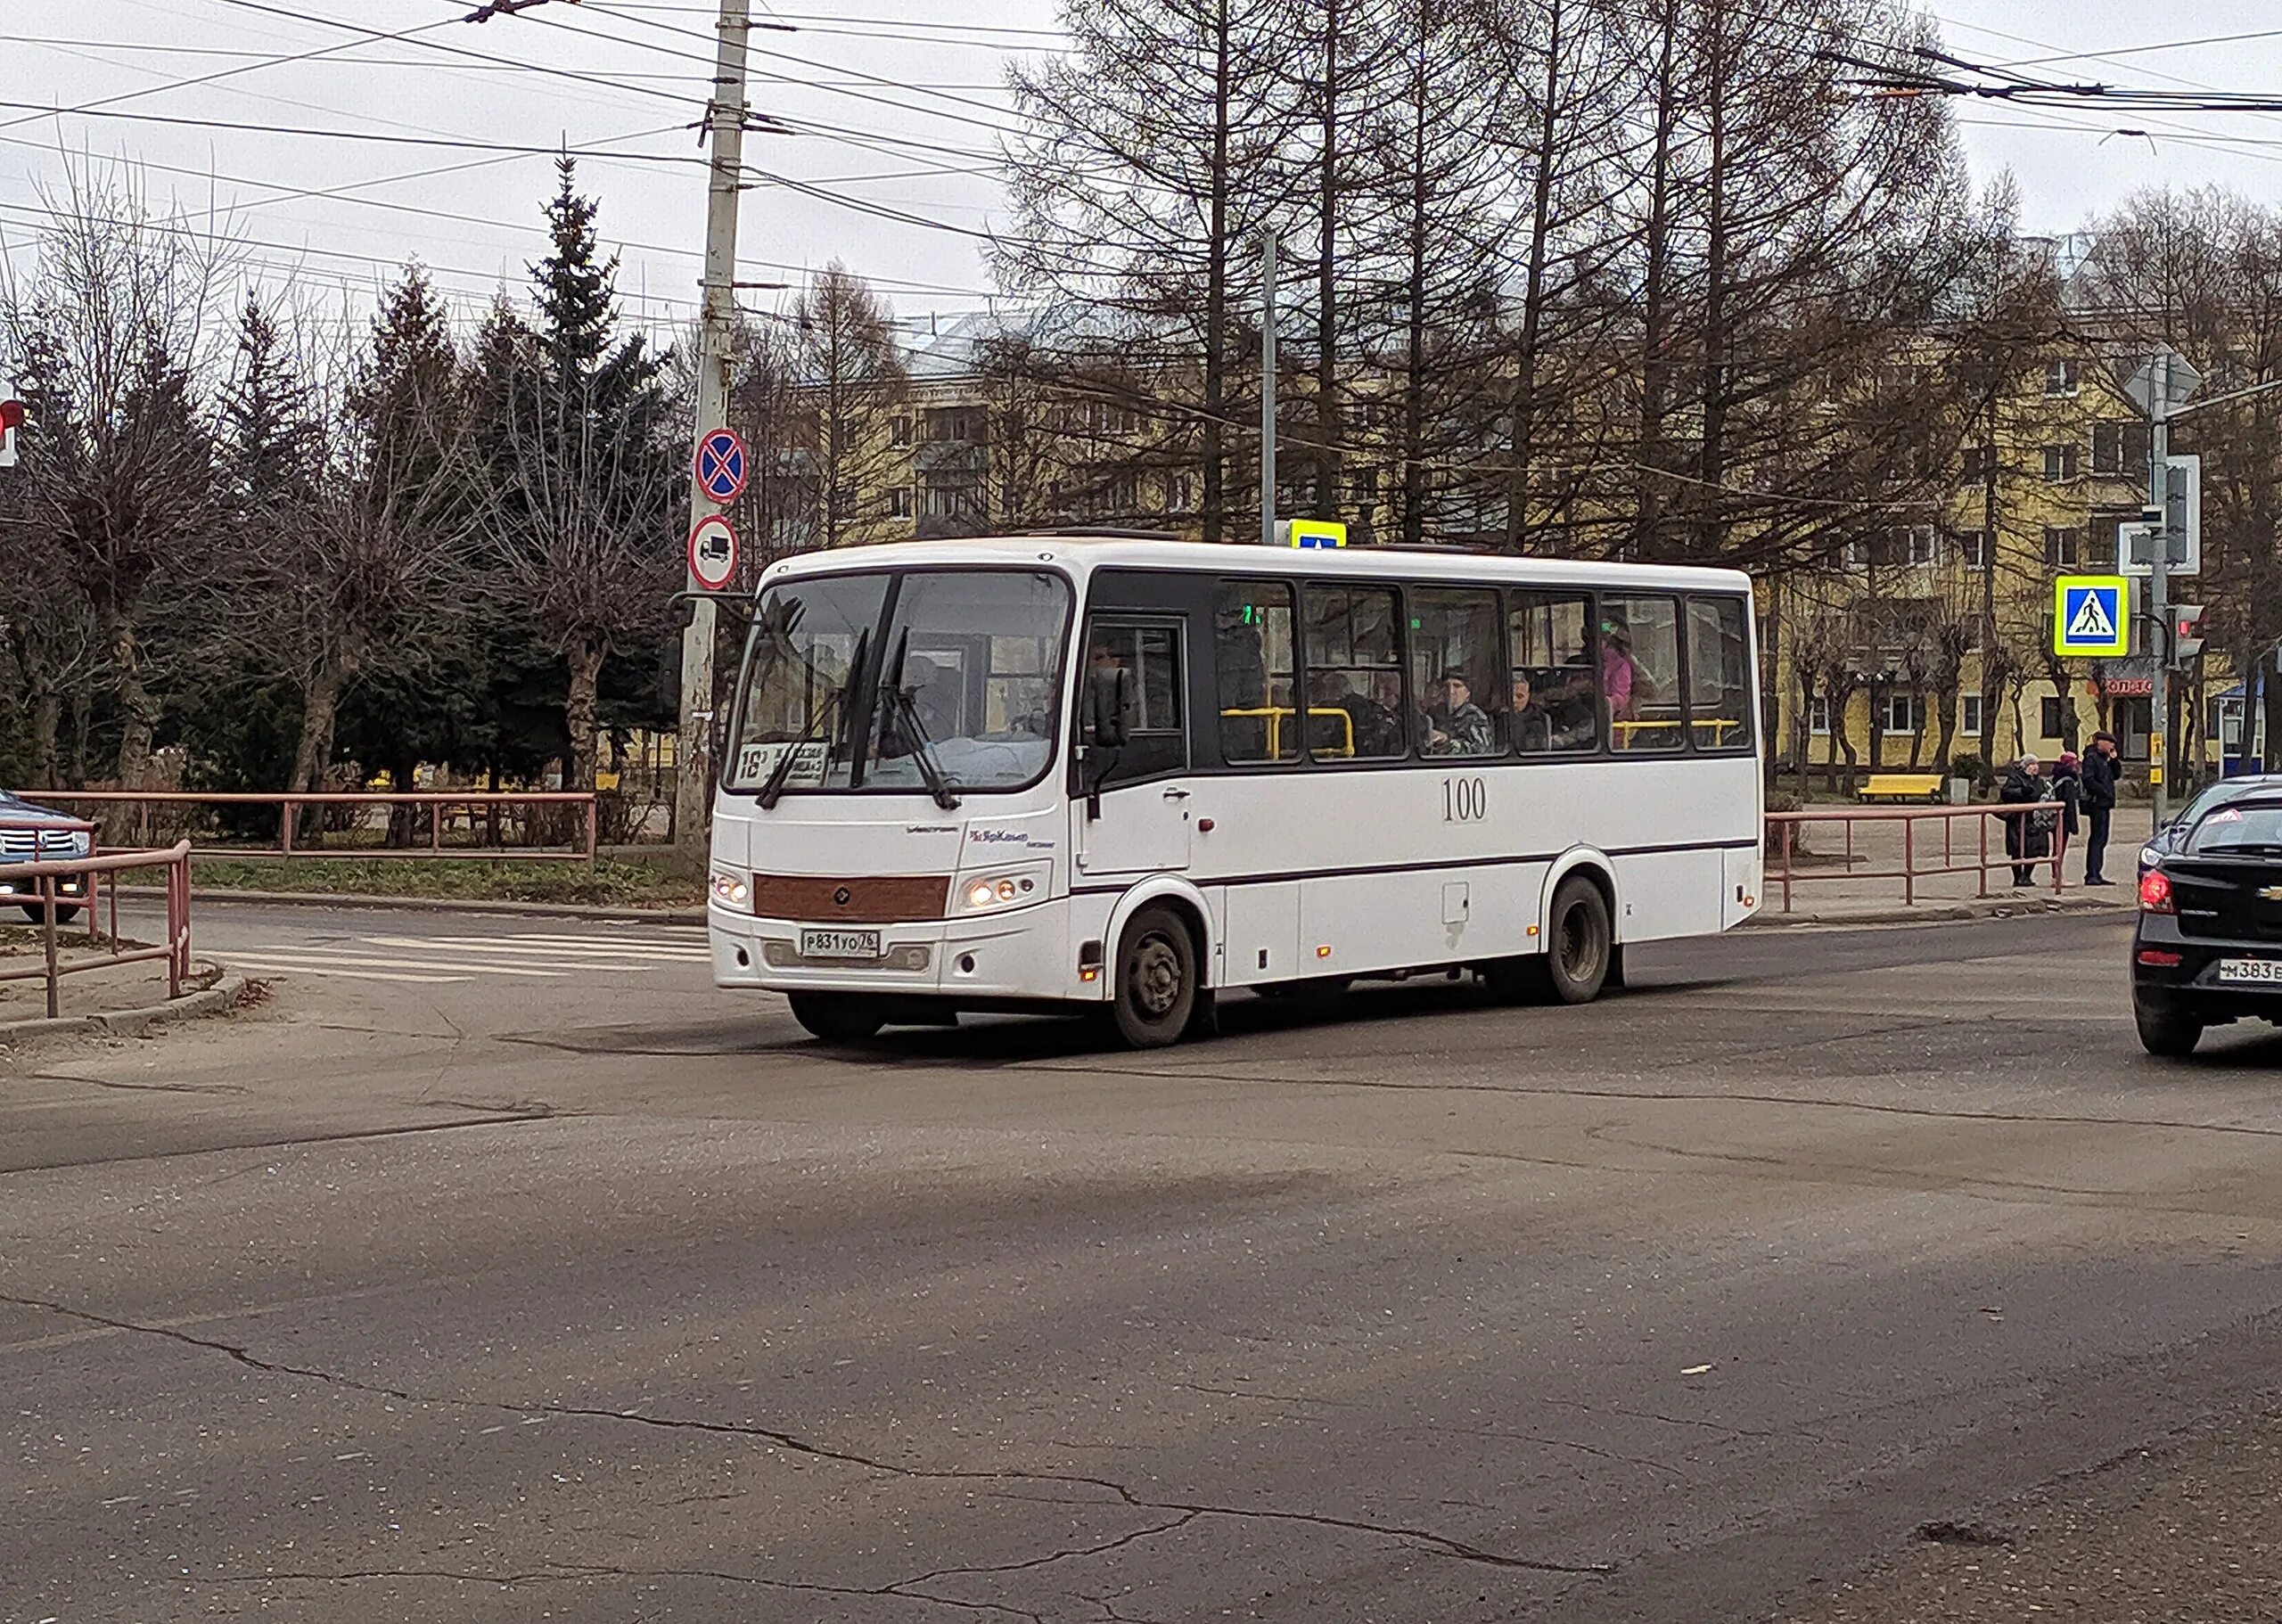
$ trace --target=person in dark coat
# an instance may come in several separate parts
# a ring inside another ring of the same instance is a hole
[[[2082,791],[2081,760],[2075,752],[2064,750],[2057,759],[2052,776],[2053,795],[2059,803],[2059,828],[2067,843],[2073,843],[2081,831],[2080,809]]]
[[[2085,850],[2085,884],[2089,885],[2113,884],[2104,874],[2105,850],[2109,838],[2110,822],[2116,801],[2118,774],[2118,748],[2114,735],[2104,731],[2093,734],[2082,765],[2082,804],[2088,825]]]
[[[2006,849],[2012,860],[2015,886],[2024,888],[2032,883],[2034,861],[2050,855],[2050,814],[2030,811],[2007,816]],[[2024,753],[2009,771],[1999,792],[2001,805],[2035,806],[2051,799],[2051,783],[2042,774],[2039,757]]]

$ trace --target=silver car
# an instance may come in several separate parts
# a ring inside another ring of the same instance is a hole
[[[38,898],[41,882],[35,879],[12,880],[10,871],[12,866],[86,857],[91,849],[91,836],[68,816],[31,803],[0,789],[0,900]],[[85,876],[68,876],[53,882],[57,898],[53,912],[59,923],[77,917],[87,891]],[[39,923],[45,916],[45,905],[36,900],[19,901],[26,915]]]

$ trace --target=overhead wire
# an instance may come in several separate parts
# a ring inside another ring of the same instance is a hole
[[[275,56],[209,73],[125,91],[67,111],[85,113],[148,95],[214,84],[240,75],[328,55],[348,47],[336,45],[289,54]],[[439,21],[386,34],[372,30],[359,30],[375,40],[406,40],[447,25]],[[0,130],[36,120],[37,115],[0,123]],[[226,4],[241,4],[244,0],[223,0]]]

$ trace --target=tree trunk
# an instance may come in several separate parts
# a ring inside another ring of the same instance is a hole
[[[1229,173],[1233,93],[1232,28],[1227,0],[1221,0],[1215,13],[1216,51],[1212,174],[1208,226],[1203,409],[1201,429],[1203,471],[1201,523],[1203,541],[1224,540],[1226,498],[1222,419],[1226,398],[1226,344],[1230,248],[1227,239],[1227,216],[1232,178]]]
[[[1725,210],[1728,174],[1728,144],[1722,86],[1726,84],[1722,9],[1713,4],[1704,13],[1711,33],[1705,73],[1712,92],[1705,96],[1705,251],[1702,340],[1703,346],[1700,380],[1702,436],[1696,474],[1701,485],[1695,496],[1700,511],[1695,537],[1696,557],[1709,562],[1723,552],[1723,492],[1727,474],[1725,366],[1729,227]]]
[[[1941,708],[1933,766],[1947,776],[1955,754],[1956,721],[1961,682],[1953,676],[1936,689],[1936,702]]]
[[[1802,666],[1799,674],[1799,707],[1794,731],[1796,743],[1795,775],[1797,798],[1803,808],[1810,790],[1810,763],[1812,739],[1811,715],[1818,684],[1811,669]]]
[[[1640,298],[1643,349],[1637,457],[1645,472],[1638,486],[1634,557],[1654,557],[1659,554],[1665,492],[1657,477],[1664,465],[1663,439],[1668,384],[1667,334],[1669,295],[1670,176],[1679,94],[1675,79],[1679,22],[1677,0],[1666,0],[1658,24],[1660,34],[1652,140],[1648,205]]]
[[[117,759],[117,785],[123,790],[146,790],[160,706],[143,679],[140,645],[133,623],[122,613],[114,611],[104,617],[104,636],[111,656],[114,694],[122,714],[122,732]],[[107,847],[140,843],[149,824],[146,807],[136,803],[112,803],[103,820],[103,839]]]
[[[1337,363],[1339,267],[1337,254],[1339,138],[1340,135],[1340,31],[1344,21],[1342,0],[1326,0],[1320,12],[1324,31],[1324,48],[1318,210],[1316,411],[1316,517],[1334,521],[1340,513],[1341,423]]]
[[[598,640],[579,639],[566,652],[569,678],[566,714],[569,751],[562,788],[570,791],[592,791],[595,787],[597,757],[598,677],[605,652]]]
[[[62,711],[62,694],[52,686],[43,686],[36,691],[31,704],[31,742],[30,781],[35,787],[51,789],[60,787],[57,777],[59,738]]]
[[[1562,125],[1557,114],[1564,21],[1564,0],[1552,0],[1547,9],[1543,97],[1532,153],[1534,164],[1528,245],[1525,258],[1522,317],[1509,406],[1509,444],[1513,466],[1508,477],[1506,551],[1518,554],[1525,549],[1530,517],[1537,404],[1537,369],[1551,234],[1552,176]]]
[[[1422,40],[1413,81],[1412,141],[1408,254],[1407,364],[1403,399],[1403,445],[1401,536],[1405,545],[1416,547],[1424,541],[1425,496],[1424,458],[1425,363],[1427,317],[1427,218],[1429,179],[1426,168],[1426,47]]]

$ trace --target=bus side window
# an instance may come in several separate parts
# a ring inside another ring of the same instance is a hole
[[[1589,597],[1576,593],[1517,592],[1511,595],[1508,629],[1509,673],[1505,720],[1516,751],[1526,757],[1595,752],[1600,740],[1600,685],[1593,653]]]
[[[1687,674],[1689,727],[1695,747],[1703,750],[1748,749],[1753,743],[1749,630],[1744,601],[1731,598],[1690,598],[1688,604]]]
[[[1343,586],[1309,582],[1304,588],[1309,736],[1312,753],[1318,759],[1391,759],[1406,756],[1409,750],[1396,593],[1391,588]]]
[[[1228,580],[1219,583],[1215,604],[1215,658],[1221,754],[1225,764],[1238,765],[1297,761],[1301,731],[1292,702],[1294,677],[1293,615],[1290,586],[1282,582]]]
[[[1662,595],[1604,595],[1600,601],[1601,676],[1609,718],[1612,748],[1621,752],[1669,751],[1683,748],[1678,600]]]
[[[1091,621],[1086,644],[1088,670],[1121,666],[1130,676],[1131,703],[1125,715],[1126,741],[1112,751],[1101,782],[1111,784],[1184,770],[1188,764],[1181,627],[1177,621],[1099,617]]]

